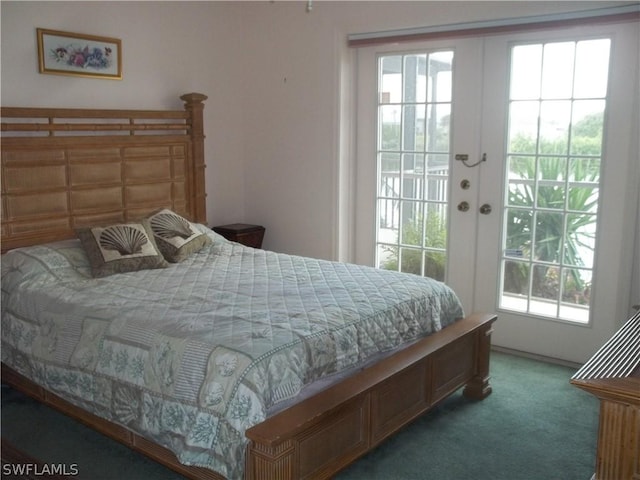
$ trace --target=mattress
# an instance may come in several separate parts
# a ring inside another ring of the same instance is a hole
[[[366,364],[372,359],[438,330],[463,317],[462,305],[450,287],[431,279],[363,266],[281,254],[247,247],[231,242],[201,226],[213,240],[211,245],[170,267],[92,278],[86,255],[76,240],[12,250],[2,257],[2,361],[15,370],[67,400],[99,416],[122,425],[173,451],[183,464],[210,468],[229,478],[242,478],[246,443],[243,431],[264,420],[270,411],[295,400],[306,387]]]

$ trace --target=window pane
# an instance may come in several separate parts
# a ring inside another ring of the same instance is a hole
[[[520,179],[531,179],[535,178],[536,165],[535,164],[535,157],[509,156],[508,159],[508,176],[509,180]]]
[[[549,99],[571,98],[573,83],[573,77],[574,55],[575,46],[574,42],[567,42],[565,43],[558,43],[548,44],[544,46],[544,53],[542,83],[542,97]]]
[[[451,102],[452,98],[452,72],[453,52],[448,51],[436,52],[429,55],[429,94],[427,98],[432,102]]]
[[[532,241],[533,228],[532,227],[533,214],[531,210],[508,209],[507,213],[507,217],[505,251],[505,256],[513,257],[528,258]]]
[[[429,203],[426,208],[426,223],[424,235],[424,245],[432,249],[438,249],[445,250],[447,245],[447,215],[446,204],[433,204]]]
[[[401,131],[400,126],[400,109],[396,106],[381,106],[380,111],[381,124],[380,127],[380,148],[383,150],[399,150],[401,145],[400,138]]]
[[[397,246],[387,245],[383,244],[379,244],[378,247],[377,262],[376,267],[388,270],[398,271],[398,252],[399,250]]]
[[[596,215],[579,215],[571,214],[567,216],[566,238],[563,262],[567,265],[593,268],[595,248],[596,220]]]
[[[403,108],[403,123],[404,127],[403,140],[403,150],[424,151],[425,147],[425,105],[409,105],[404,107]]]
[[[400,195],[400,155],[395,153],[381,153],[380,156],[379,172],[380,184],[378,195],[382,197],[389,197],[398,198]]]
[[[396,153],[381,152],[380,157],[380,167],[383,174],[394,174],[398,175],[400,171],[400,155]]]
[[[528,295],[529,287],[529,264],[524,262],[512,261],[504,261],[503,280],[503,292],[518,295]]]
[[[568,180],[574,182],[598,182],[600,174],[600,158],[571,158],[569,161],[569,165]]]
[[[574,155],[587,155],[600,156],[602,147],[605,102],[601,100],[586,100],[574,102],[573,109],[571,133],[572,134],[571,145],[571,153]]]
[[[446,252],[425,252],[424,257],[424,275],[435,279],[444,282],[445,278],[446,258]]]
[[[539,107],[539,102],[528,102],[512,102],[510,107],[509,122],[509,139],[508,148],[510,153],[536,154],[537,150],[537,146]]]
[[[543,101],[541,104],[540,116],[539,143],[539,152],[542,154],[563,154],[568,152],[568,137],[571,115],[571,101]]]
[[[529,207],[533,207],[534,201],[534,197],[533,193],[534,187],[533,182],[510,182],[508,186],[508,193],[507,204],[511,206]]]
[[[397,200],[387,199],[378,199],[378,233],[379,241],[390,243],[394,243],[398,241],[399,219],[399,203]]]
[[[425,184],[426,190],[425,194],[425,198],[430,201],[444,202],[448,202],[448,176],[444,175],[437,176],[431,175],[427,177]]]
[[[560,315],[565,318],[582,323],[588,323],[589,317],[589,307],[591,296],[591,280],[592,274],[591,270],[579,269],[564,269],[562,276],[562,302],[560,305]]]
[[[449,142],[450,116],[451,108],[450,104],[431,104],[427,109],[428,114],[427,135],[427,144],[426,149],[430,152],[448,152],[450,147]]]
[[[410,199],[422,199],[424,178],[423,169],[424,155],[410,154],[403,154],[402,189],[402,197]]]
[[[542,299],[553,300],[553,309],[555,309],[559,298],[559,288],[560,286],[559,271],[558,267],[550,267],[546,265],[534,265],[533,267],[532,284],[532,296]],[[547,308],[542,306],[542,310],[538,310],[539,313],[551,311]]]
[[[568,210],[589,213],[596,213],[598,206],[598,197],[599,189],[595,187],[573,186],[569,190],[569,195]],[[590,218],[589,216],[585,216],[585,218]]]
[[[407,273],[412,273],[418,275],[422,275],[422,250],[418,249],[408,248],[401,248],[401,267],[400,271]]]
[[[406,245],[423,246],[423,225],[422,202],[417,202],[403,201],[401,211],[402,218],[400,236],[400,243]]]
[[[403,102],[407,103],[418,102],[424,102],[426,94],[426,54],[420,54],[418,55],[408,55],[404,56],[404,73],[403,92],[404,90]]]
[[[538,99],[540,95],[540,85],[539,80],[541,76],[542,64],[542,45],[523,45],[514,47],[512,51],[510,93],[510,98],[515,100],[532,99]]]
[[[381,58],[380,65],[380,103],[384,104],[391,103],[401,103],[402,86],[401,79],[402,75],[401,64],[401,56],[390,56]]]
[[[564,230],[564,215],[560,213],[542,212],[536,212],[535,239],[535,249],[534,258],[546,262],[559,262]]]
[[[428,154],[427,157],[427,161],[428,173],[431,174],[447,176],[449,171],[449,154]]]
[[[540,208],[551,209],[564,209],[565,205],[565,190],[564,186],[559,186],[539,184],[536,197],[536,206]]]
[[[565,157],[541,157],[539,160],[538,179],[543,180],[549,180],[564,181],[566,177],[567,161]]]
[[[412,172],[416,174],[423,175],[425,172],[425,155],[421,154],[414,154],[415,163],[414,166],[414,172]]]
[[[598,39],[578,42],[576,49],[576,70],[574,90],[574,98],[602,98],[606,97],[608,79],[609,61],[610,43],[610,39]]]
[[[444,281],[445,275],[447,235],[447,207],[449,183],[451,103],[453,51],[381,56],[378,63],[380,84],[378,126],[378,196],[377,209],[378,221],[376,265],[382,268],[432,276]]]
[[[563,273],[562,298],[563,302],[578,305],[589,305],[591,290],[591,270],[579,269],[565,269]]]

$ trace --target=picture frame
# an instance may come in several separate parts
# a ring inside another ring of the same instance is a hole
[[[39,73],[122,80],[122,47],[120,39],[84,34],[37,28],[37,37],[39,69]]]

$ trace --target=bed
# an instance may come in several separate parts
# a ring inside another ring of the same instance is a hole
[[[203,94],[183,94],[184,110],[138,110],[2,108],[2,249],[3,253],[2,380],[190,478],[294,479],[330,477],[461,387],[469,398],[482,399],[491,393],[489,378],[490,339],[495,315],[475,313],[465,317],[455,294],[440,282],[373,268],[268,252],[227,241],[206,227]],[[110,238],[108,249],[128,259],[96,264],[93,238]],[[145,260],[131,268],[130,252],[113,246],[113,225]],[[165,244],[167,225],[187,229],[180,247]],[[143,256],[140,245],[158,247]]]

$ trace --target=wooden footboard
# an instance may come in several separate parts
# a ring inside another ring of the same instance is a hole
[[[246,478],[251,480],[328,478],[374,447],[386,438],[463,386],[465,395],[479,400],[490,394],[489,371],[490,336],[495,315],[474,314],[421,341],[383,361],[248,430],[246,434],[250,441]]]
[[[328,478],[373,448],[389,436],[463,386],[465,396],[481,400],[491,393],[489,382],[490,338],[496,315],[473,314],[441,331],[432,335],[343,381],[249,429],[246,434],[250,442],[247,452],[245,477],[250,480]],[[122,427],[88,413],[40,387],[3,364],[2,381],[167,466],[191,479],[219,479],[223,477],[210,470],[181,465],[171,452]]]

